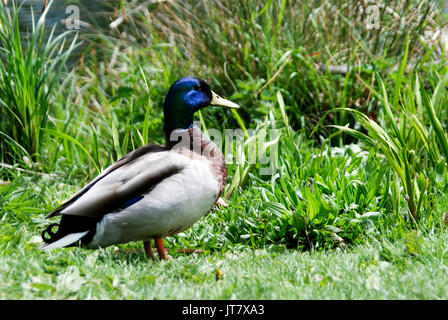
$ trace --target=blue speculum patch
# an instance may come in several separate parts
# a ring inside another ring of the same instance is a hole
[[[142,199],[143,199],[143,196],[139,195],[140,196],[137,196],[133,198],[132,198],[124,203],[123,204],[121,207],[123,209],[124,209],[131,206],[132,205],[136,203]]]

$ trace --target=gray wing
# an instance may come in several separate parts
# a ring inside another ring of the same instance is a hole
[[[91,217],[100,217],[118,208],[127,201],[149,190],[162,180],[182,170],[186,164],[166,148],[161,146],[145,146],[130,153],[109,167],[77,193],[73,197],[50,213],[47,218],[62,214],[67,215],[75,215]]]

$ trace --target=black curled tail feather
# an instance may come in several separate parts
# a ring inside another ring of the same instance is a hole
[[[83,245],[88,243],[92,240],[95,233],[97,223],[99,219],[88,217],[67,215],[63,215],[59,223],[53,223],[49,225],[42,231],[41,236],[46,245],[54,242],[72,233],[76,233],[80,232],[89,231],[84,237],[72,245]],[[54,227],[58,227],[56,231],[54,231]]]
[[[59,223],[52,223],[43,230],[41,234],[43,241],[48,244],[56,241],[61,238],[58,234],[60,225]],[[57,232],[53,232],[53,230],[51,230],[55,227],[58,227],[58,231]]]

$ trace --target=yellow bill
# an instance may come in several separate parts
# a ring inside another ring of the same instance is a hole
[[[240,106],[235,103],[221,97],[214,92],[212,90],[212,98],[211,105],[214,106],[218,106],[236,109],[240,108],[238,107]]]

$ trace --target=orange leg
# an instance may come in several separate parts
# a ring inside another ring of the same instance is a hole
[[[165,247],[164,246],[163,238],[154,238],[156,247],[158,252],[159,256],[160,259],[169,260],[167,256]]]
[[[147,257],[152,257],[153,261],[156,261],[156,258],[153,252],[151,244],[151,240],[145,240],[147,241],[143,241],[144,249],[145,252]]]

